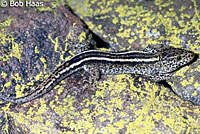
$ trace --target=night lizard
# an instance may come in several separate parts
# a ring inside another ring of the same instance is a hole
[[[195,55],[193,52],[182,49],[170,47],[166,47],[162,49],[154,51],[149,50],[145,51],[136,51],[118,52],[120,53],[112,52],[108,52],[97,50],[90,50],[82,52],[74,56],[70,59],[62,64],[34,90],[28,94],[24,96],[18,98],[14,98],[10,97],[0,96],[0,100],[1,99],[6,102],[10,102],[18,104],[24,103],[30,101],[39,97],[50,91],[52,89],[61,81],[66,78],[82,69],[86,71],[91,75],[89,81],[90,84],[97,84],[98,80],[99,80],[101,75],[106,74],[114,75],[117,74],[137,74],[147,78],[152,81],[158,82],[159,81],[170,79],[171,75],[173,75],[176,71],[190,62],[194,59]]]

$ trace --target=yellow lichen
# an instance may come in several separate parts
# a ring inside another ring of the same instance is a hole
[[[40,59],[44,65],[45,70],[47,67],[46,62],[45,64],[46,60],[46,59],[42,57]]]
[[[35,49],[35,53],[39,53],[39,51],[36,45]]]
[[[7,74],[2,71],[1,74],[2,78],[4,78],[5,79],[7,75]]]

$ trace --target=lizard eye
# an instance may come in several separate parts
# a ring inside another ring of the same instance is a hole
[[[177,60],[181,60],[181,56],[179,56],[178,55]]]

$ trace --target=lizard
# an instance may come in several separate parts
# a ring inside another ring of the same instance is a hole
[[[10,102],[16,104],[21,104],[35,99],[45,94],[54,88],[59,82],[82,69],[89,73],[91,75],[88,81],[89,85],[90,84],[96,85],[101,75],[105,75],[109,74],[113,75],[120,74],[137,74],[147,78],[152,81],[158,82],[163,80],[167,80],[178,70],[182,67],[188,64],[193,60],[195,56],[194,52],[178,48],[166,47],[160,50],[154,49],[147,49],[143,51],[138,51],[116,52],[109,52],[98,50],[90,50],[84,51],[72,57],[57,68],[37,87],[26,95],[21,97],[15,98],[10,97],[0,96],[0,100],[1,99],[6,102]]]

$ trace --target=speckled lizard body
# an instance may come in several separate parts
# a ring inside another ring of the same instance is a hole
[[[170,48],[165,48],[159,51],[133,51],[116,53],[100,51],[101,50],[88,50],[76,55],[69,60],[64,63],[60,66],[46,79],[34,90],[30,93],[22,97],[17,98],[5,97],[1,97],[1,99],[7,102],[17,103],[18,104],[27,102],[37,98],[41,96],[49,91],[54,87],[62,80],[74,73],[82,69],[83,69],[91,74],[91,78],[88,83],[96,83],[100,77],[101,74],[136,74],[141,75],[148,78],[153,81],[159,81],[169,79],[172,74],[177,70],[183,66],[187,64],[193,60],[195,55],[193,52],[175,48],[169,47]]]

